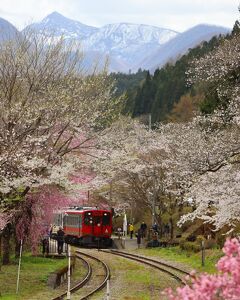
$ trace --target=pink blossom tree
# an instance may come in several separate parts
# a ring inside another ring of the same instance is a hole
[[[163,293],[167,295],[169,300],[224,300],[238,300],[240,293],[240,243],[238,239],[235,238],[231,240],[229,238],[225,243],[223,250],[225,255],[218,261],[217,265],[218,273],[213,275],[205,274],[195,275],[187,279],[190,283],[185,286],[181,288],[177,288],[174,292],[171,288]]]

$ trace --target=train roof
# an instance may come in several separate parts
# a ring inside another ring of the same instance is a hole
[[[76,213],[77,212],[92,211],[109,211],[110,213],[110,210],[104,209],[99,208],[95,206],[96,207],[89,207],[85,206],[87,207],[81,206],[72,206],[74,207],[70,207],[65,210],[65,212],[70,212],[68,213],[72,212]]]

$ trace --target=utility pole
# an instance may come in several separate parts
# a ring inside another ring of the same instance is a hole
[[[71,291],[70,293],[71,285],[71,246],[72,245],[68,244],[68,281],[67,296],[67,300],[70,300],[71,298]]]
[[[151,130],[152,124],[151,125],[152,121],[151,118],[152,120],[151,115],[151,113],[149,113],[149,132]]]
[[[88,189],[88,205],[89,207],[90,195],[90,191]]]
[[[153,184],[154,188],[152,196],[153,197],[152,200],[152,225],[154,225],[155,221],[155,210],[156,202],[155,204],[156,200],[156,187],[155,180],[156,182],[155,175],[154,173],[154,186]]]
[[[109,196],[110,204],[112,200],[112,179],[110,182],[110,187]]]
[[[18,268],[17,281],[16,294],[18,294],[19,288],[20,271],[21,265],[22,251],[23,245],[23,241],[21,238],[20,244],[20,248],[19,263]]]
[[[154,225],[155,221],[155,195],[153,195],[153,206],[152,211],[153,209],[152,216],[152,225]]]
[[[108,279],[107,281],[107,295],[106,300],[110,300],[110,283]]]
[[[201,241],[201,262],[202,266],[205,266],[205,245],[204,241],[205,240]]]
[[[155,221],[155,208],[156,202],[155,204],[156,200],[156,180],[155,173],[154,171],[153,178],[153,187],[152,202],[152,225],[154,225]],[[151,131],[152,126],[152,122],[151,113],[149,113],[149,131]]]

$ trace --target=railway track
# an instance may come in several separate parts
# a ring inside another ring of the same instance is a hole
[[[79,255],[83,255],[90,259],[94,260],[102,265],[105,275],[104,273],[103,278],[101,281],[98,285],[98,286],[93,289],[92,289],[84,296],[79,298],[79,300],[83,300],[87,299],[94,294],[101,290],[106,286],[107,282],[110,278],[110,270],[108,266],[105,262],[98,258],[92,255],[85,253],[81,252],[78,250],[75,252]],[[95,286],[95,283],[94,284]]]
[[[74,292],[74,299],[83,300],[88,299],[88,298],[104,288],[106,285],[110,277],[110,270],[107,264],[98,258],[94,256],[81,252],[78,249],[76,252],[76,258],[82,260],[85,265],[87,270],[85,275],[84,278],[70,289],[72,295]],[[97,288],[95,281],[98,281],[93,275],[98,272],[94,271],[93,272],[92,261],[90,264],[89,261],[93,260],[98,263],[102,265],[104,271],[104,275],[101,275],[103,278],[99,284],[98,282]],[[52,299],[53,300],[62,300],[67,294],[66,292]],[[92,289],[90,282],[94,282],[93,286],[95,287],[93,288]],[[88,259],[83,258],[82,256],[88,257],[86,258]],[[88,285],[90,285],[90,291],[88,286]],[[80,288],[81,289],[81,293],[79,293]],[[88,289],[85,292],[84,289]],[[80,295],[78,297],[78,294],[82,294]],[[81,295],[84,294],[84,296]]]
[[[99,250],[106,253],[110,253],[114,255],[119,256],[136,261],[142,263],[166,273],[185,286],[184,277],[190,274],[184,270],[181,269],[169,264],[153,259],[146,257],[133,254],[130,253],[117,250]]]

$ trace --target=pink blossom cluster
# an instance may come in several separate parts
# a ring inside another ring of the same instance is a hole
[[[45,186],[38,192],[29,194],[26,200],[21,202],[21,206],[19,209],[20,215],[16,212],[15,216],[16,220],[16,232],[18,240],[25,239],[30,241],[32,252],[36,253],[38,248],[39,242],[41,238],[46,232],[49,228],[50,224],[52,221],[54,211],[59,209],[70,204],[72,200],[62,193],[56,187],[52,186]]]
[[[181,288],[177,288],[176,293],[171,289],[166,290],[163,294],[167,295],[169,300],[236,300],[240,300],[240,241],[236,238],[232,239],[228,239],[225,243],[223,250],[225,254],[218,262],[217,265],[218,273],[211,275],[205,273],[198,276],[192,276],[189,284]]]
[[[5,214],[1,213],[0,214],[0,231],[3,230],[6,225],[7,224],[10,217]]]

